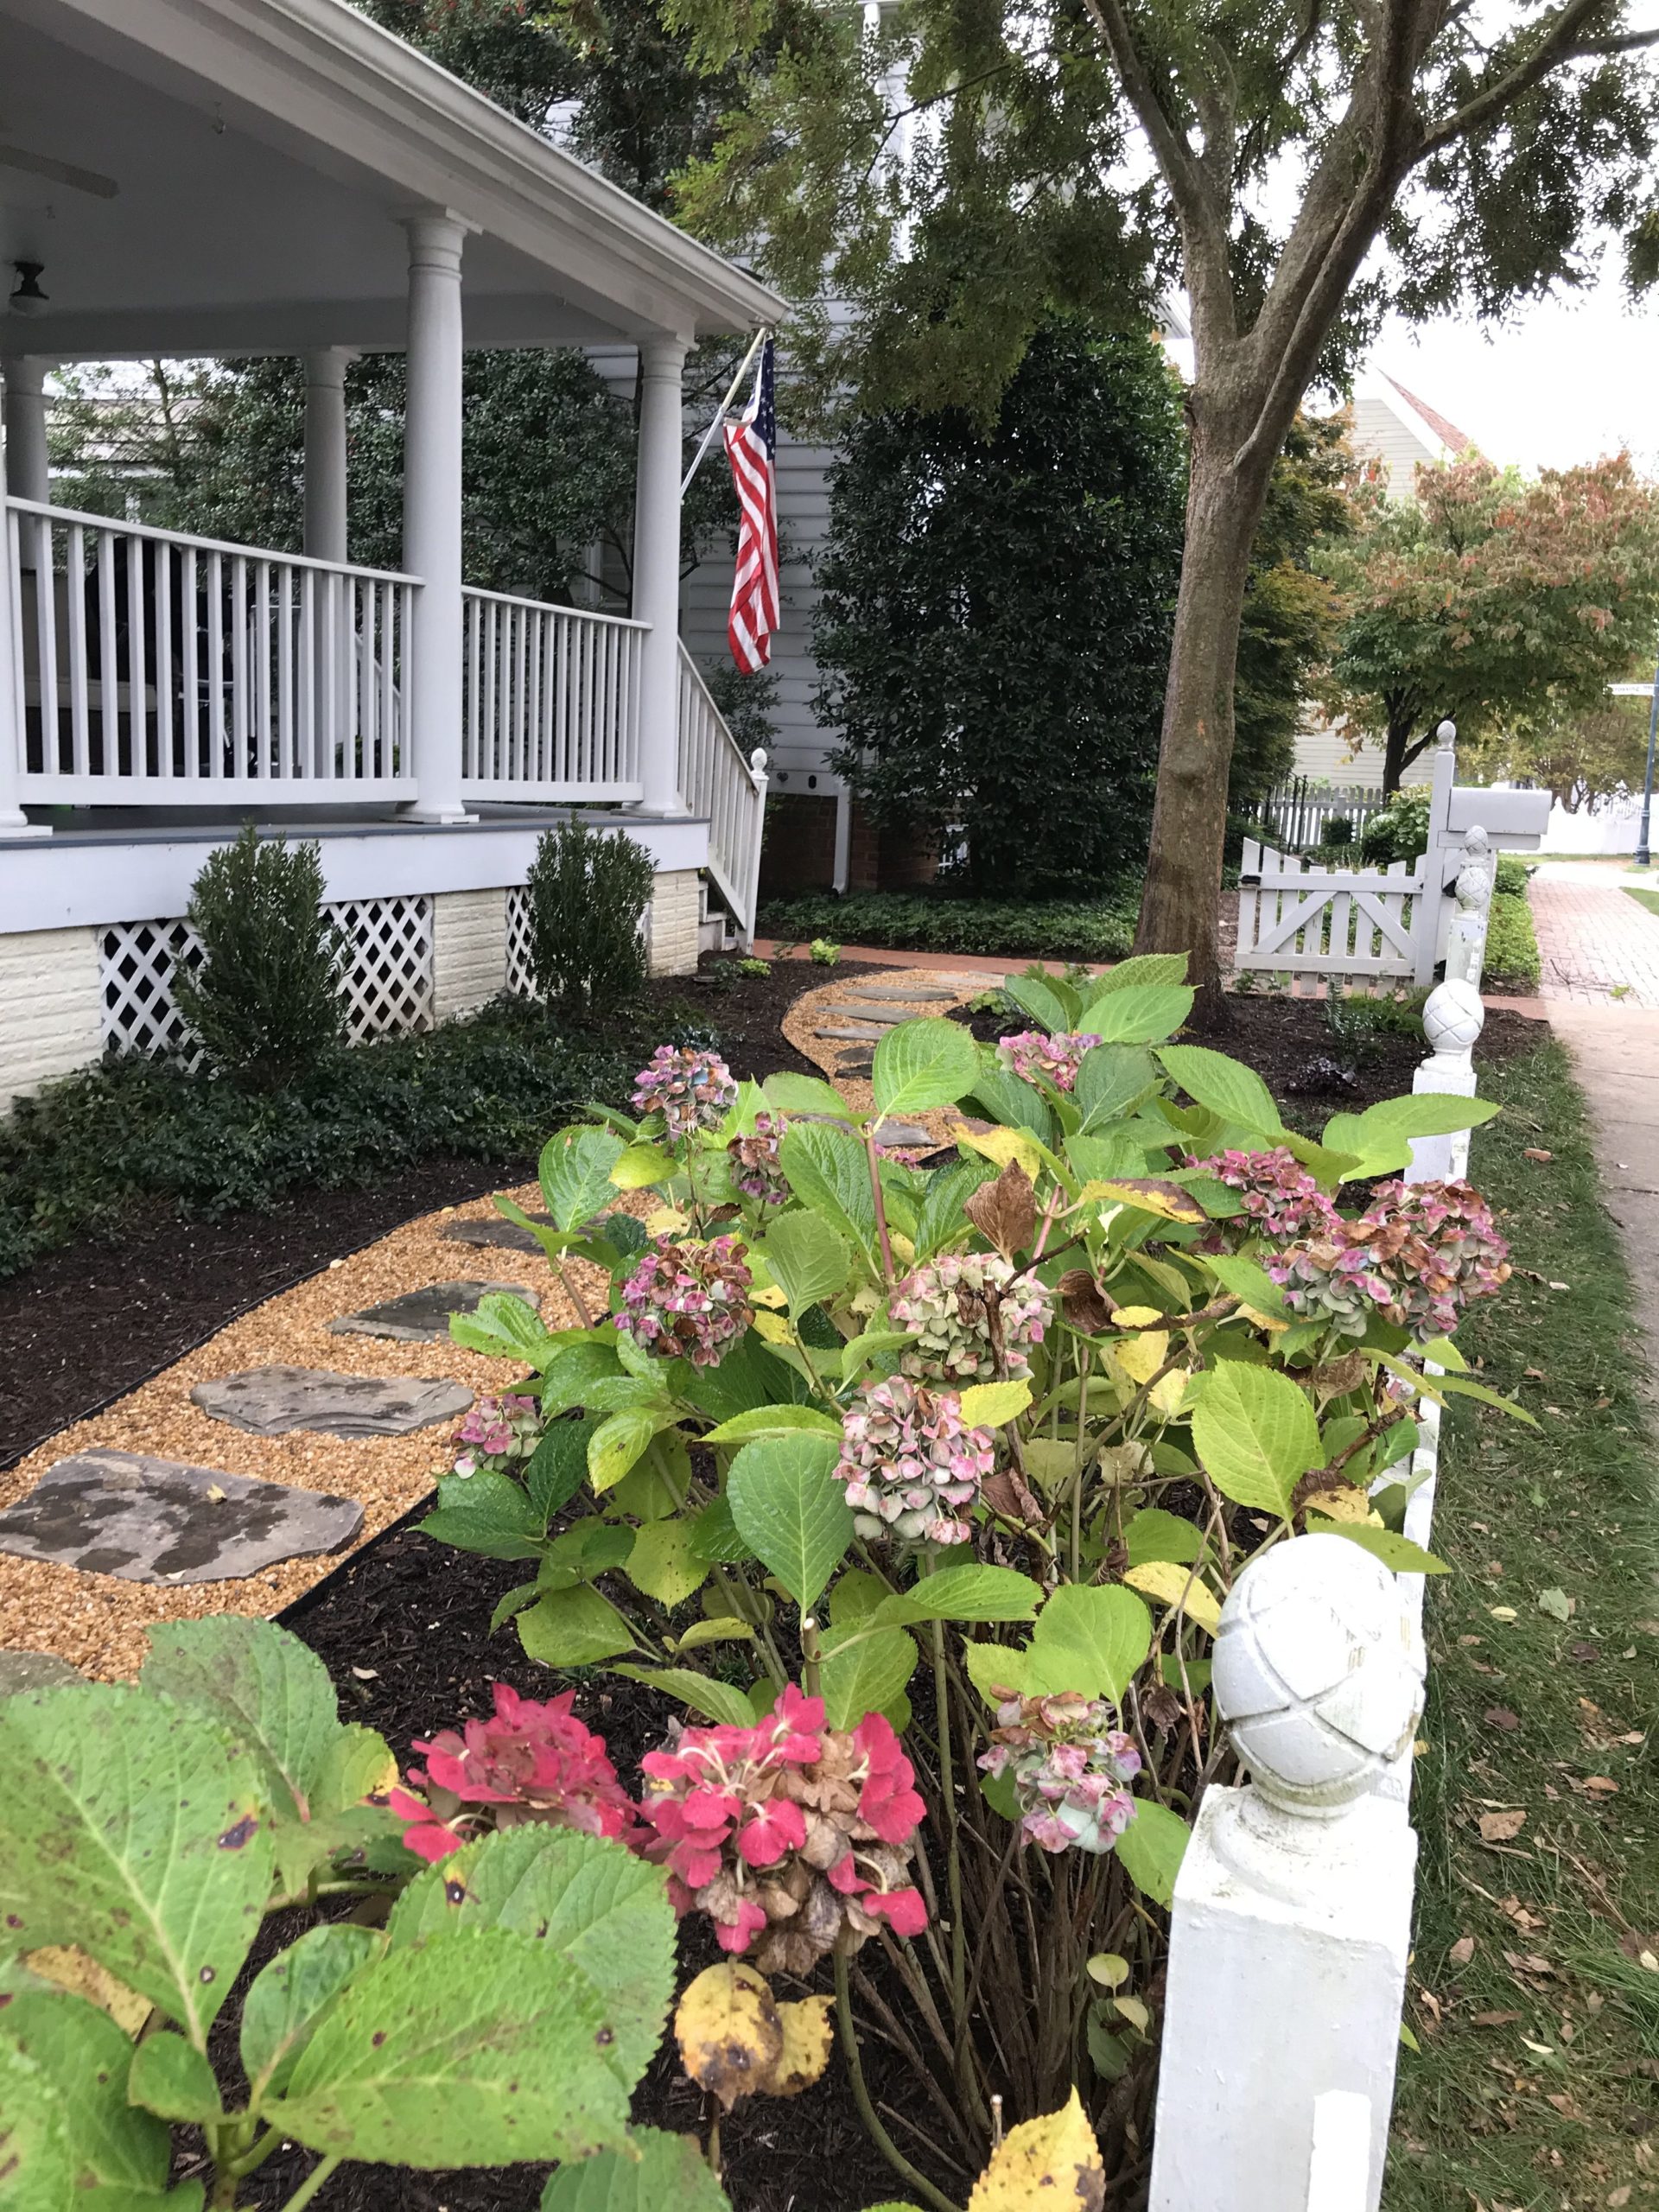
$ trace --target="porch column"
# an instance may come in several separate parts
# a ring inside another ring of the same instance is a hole
[[[435,213],[410,219],[404,480],[404,567],[423,581],[415,595],[412,645],[412,731],[420,796],[409,810],[416,819],[453,824],[470,820],[461,801],[463,623],[461,542],[462,327],[461,259],[466,225],[452,213]]]
[[[7,475],[11,495],[43,503],[49,501],[49,470],[43,382],[47,363],[39,358],[13,357],[4,364]]]
[[[6,439],[0,446],[0,839],[50,835],[48,826],[29,824],[22,809],[20,792],[24,735],[22,673],[18,662],[18,611],[21,604],[20,581],[15,570],[12,534],[6,508],[8,449],[16,430],[11,410],[12,387],[8,370]]]
[[[632,575],[632,615],[652,626],[642,642],[639,683],[640,805],[648,812],[684,813],[678,774],[678,639],[681,480],[683,463],[681,375],[689,345],[678,337],[648,340],[640,349],[636,493]]]
[[[347,460],[345,374],[353,353],[344,348],[321,348],[305,356],[303,551],[310,556],[342,563],[347,561]]]

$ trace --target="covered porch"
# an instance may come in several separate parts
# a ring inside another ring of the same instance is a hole
[[[5,393],[4,530],[0,531],[0,843],[73,834],[80,873],[101,843],[178,823],[195,836],[243,817],[318,828],[393,818],[445,838],[554,804],[602,808],[645,830],[705,825],[698,858],[744,932],[751,926],[766,777],[736,747],[677,638],[682,364],[697,340],[777,320],[777,298],[337,0],[0,0],[0,60],[9,144],[0,149],[0,248],[11,302],[0,331]],[[462,575],[462,356],[466,346],[632,346],[639,359],[632,604],[629,619],[467,588]],[[304,542],[299,553],[221,542],[53,503],[43,380],[65,361],[296,354],[306,359]],[[345,367],[355,352],[407,353],[402,565],[395,573],[353,564],[348,543]]]

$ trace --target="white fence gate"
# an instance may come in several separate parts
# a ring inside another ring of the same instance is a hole
[[[1548,823],[1550,794],[1455,785],[1454,726],[1440,724],[1432,783],[1427,849],[1414,862],[1345,868],[1307,861],[1254,840],[1245,840],[1243,851],[1236,970],[1249,975],[1309,978],[1334,990],[1349,982],[1369,988],[1383,981],[1427,988],[1446,952],[1453,888],[1465,840],[1483,852],[1491,846],[1536,849]]]

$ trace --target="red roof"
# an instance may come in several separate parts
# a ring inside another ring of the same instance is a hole
[[[1384,378],[1434,432],[1453,455],[1458,455],[1475,448],[1475,441],[1390,376],[1384,373]]]

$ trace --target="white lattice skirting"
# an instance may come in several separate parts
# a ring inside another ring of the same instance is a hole
[[[353,1045],[385,1033],[426,1029],[431,1025],[433,998],[433,899],[428,895],[359,899],[331,905],[325,910],[346,937],[340,974],[346,1038]],[[181,963],[192,969],[200,963],[201,948],[194,929],[182,918],[113,925],[100,934],[100,971],[103,1044],[118,1052],[177,1058],[188,1069],[199,1065],[202,1054],[173,998],[173,980]]]
[[[507,991],[518,996],[535,996],[531,954],[531,906],[526,888],[516,886],[506,892],[506,956],[505,977]]]

